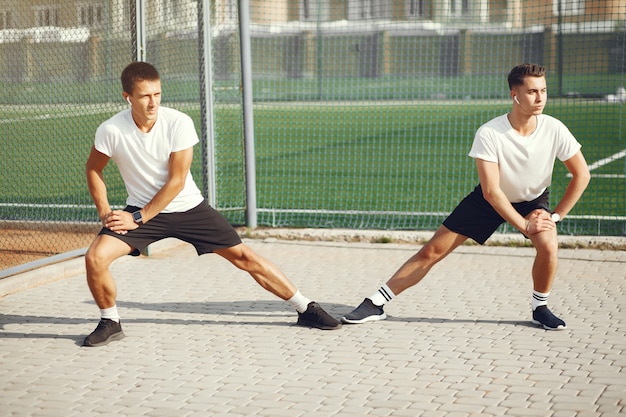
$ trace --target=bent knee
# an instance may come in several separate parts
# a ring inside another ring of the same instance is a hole
[[[126,244],[114,238],[108,239],[102,239],[102,236],[96,239],[88,249],[85,255],[85,262],[87,270],[99,270],[108,268],[111,263],[116,259],[129,253],[130,247]]]
[[[85,255],[85,265],[87,270],[90,271],[98,270],[107,268],[111,261],[107,261],[107,260],[102,252],[92,246],[88,250]]]
[[[556,256],[558,251],[558,241],[557,237],[556,232],[552,231],[544,232],[538,234],[534,240],[533,243],[535,247],[538,252],[548,256]]]

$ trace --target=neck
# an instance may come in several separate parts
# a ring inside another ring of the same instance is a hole
[[[537,115],[528,115],[510,112],[507,116],[510,123],[514,130],[515,130],[522,136],[527,136],[533,133],[537,126]]]
[[[150,132],[150,131],[153,127],[156,121],[156,120],[149,119],[143,120],[138,120],[139,118],[135,116],[135,115],[131,113],[132,119],[136,126],[141,132],[146,133]]]
[[[153,127],[155,123],[155,121],[151,121],[147,123],[143,124],[140,124],[135,121],[135,123],[137,127],[141,132],[146,133],[150,132]]]

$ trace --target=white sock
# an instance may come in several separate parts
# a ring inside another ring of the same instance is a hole
[[[112,307],[104,309],[100,309],[101,314],[101,318],[105,319],[109,319],[118,322],[120,321],[120,318],[116,305]]]
[[[308,304],[312,301],[301,294],[299,290],[297,290],[295,294],[289,299],[286,301],[289,303],[300,313],[303,313],[307,310]]]
[[[368,297],[372,302],[375,306],[381,306],[390,301],[396,296],[391,289],[384,283],[372,296]]]
[[[533,294],[531,302],[533,311],[538,307],[540,306],[547,305],[547,301],[550,294],[550,292],[544,293],[543,293],[533,290]]]

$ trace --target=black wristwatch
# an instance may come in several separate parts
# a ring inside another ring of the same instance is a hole
[[[139,225],[143,224],[143,219],[140,210],[138,210],[132,213],[133,221]]]
[[[559,214],[555,212],[552,212],[551,215],[551,219],[555,224],[560,222],[561,220],[561,218]]]

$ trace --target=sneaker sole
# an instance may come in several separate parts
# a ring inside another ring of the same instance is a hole
[[[533,324],[541,326],[546,330],[558,331],[565,330],[567,329],[567,325],[563,326],[555,327],[557,328],[547,326],[536,320],[532,320],[532,322]]]
[[[83,346],[88,347],[98,347],[106,345],[111,342],[123,339],[126,335],[122,332],[118,332],[118,333],[113,334],[103,341],[98,343],[93,343],[93,344],[85,340]]]
[[[322,330],[336,330],[341,328],[343,324],[339,323],[334,326],[322,326],[316,323],[300,320],[298,320],[296,324],[299,326],[305,327],[316,328]]]
[[[350,324],[359,324],[371,321],[378,321],[383,320],[387,318],[386,313],[381,314],[383,315],[374,315],[366,317],[362,319],[354,320],[356,319],[349,319],[345,317],[342,317],[341,320],[343,323]]]

